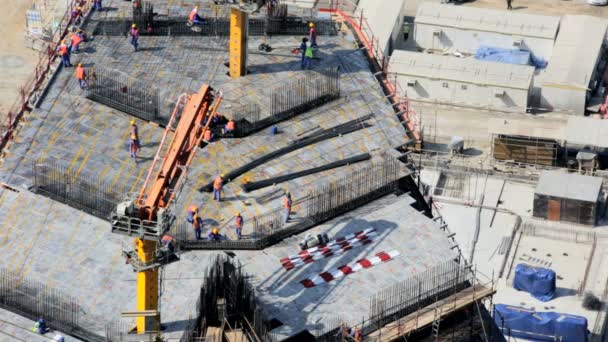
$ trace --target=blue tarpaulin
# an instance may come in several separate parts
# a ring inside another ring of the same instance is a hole
[[[504,336],[518,337],[538,341],[584,342],[588,341],[587,319],[584,317],[554,312],[537,312],[520,307],[509,306],[502,304],[496,304],[494,307],[494,320]]]
[[[518,290],[528,292],[535,298],[544,302],[554,299],[556,287],[556,275],[554,271],[544,268],[534,267],[524,264],[518,264],[515,270],[515,274],[513,283],[513,287]]]
[[[535,57],[530,51],[515,49],[508,49],[486,46],[481,45],[477,50],[475,56],[476,59],[481,60],[498,62],[511,64],[526,65],[532,65],[538,68],[543,68],[546,66],[546,62]]]

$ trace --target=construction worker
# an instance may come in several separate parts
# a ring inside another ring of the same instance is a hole
[[[76,76],[79,82],[79,85],[81,89],[85,89],[87,87],[86,76],[86,72],[81,62],[77,65],[76,72]]]
[[[302,41],[299,48],[301,55],[301,69],[304,69],[306,66],[305,54],[308,46],[307,44],[308,42],[308,38],[304,37],[303,39],[302,37]]]
[[[82,8],[81,6],[77,6],[77,8],[71,13],[71,17],[75,25],[80,25],[83,14],[82,12]]]
[[[142,1],[140,0],[133,0],[132,4],[133,10],[133,14],[136,15],[141,15],[142,9]]]
[[[198,211],[195,211],[192,218],[192,223],[195,234],[195,238],[196,240],[200,240],[201,238],[203,222],[201,217],[198,215]]]
[[[237,212],[235,216],[235,226],[236,234],[239,240],[242,238],[242,230],[244,221],[240,213],[241,212]]]
[[[197,5],[195,5],[195,6],[190,13],[188,19],[191,24],[196,25],[201,25],[203,24],[203,20],[198,14],[198,10],[199,6]]]
[[[223,180],[225,176],[224,174],[220,174],[214,181],[213,186],[213,199],[218,201],[219,203],[221,200],[221,194],[223,186]]]
[[[187,211],[188,213],[187,221],[190,223],[193,223],[193,218],[195,214],[198,214],[198,207],[195,205],[190,205]]]
[[[309,38],[311,43],[311,47],[315,48],[316,46],[317,48],[317,43],[316,41],[317,35],[315,27],[315,23],[311,22],[309,24]]]
[[[312,60],[314,57],[314,51],[311,44],[311,46],[308,46],[305,51],[304,62],[304,68],[309,69],[311,69],[312,65]]]
[[[45,320],[41,317],[35,322],[34,328],[31,330],[39,334],[44,334],[47,332],[47,328]]]
[[[214,241],[219,241],[221,240],[221,236],[219,233],[219,232],[218,228],[213,228],[210,232],[207,237],[207,240]]]
[[[71,52],[73,53],[77,53],[80,51],[79,48],[83,40],[82,34],[78,32],[75,33],[74,33],[70,36],[71,46]]]
[[[285,219],[285,223],[289,222],[290,218],[291,211],[292,207],[292,201],[291,196],[289,191],[287,191],[283,199],[284,215]]]
[[[175,251],[175,239],[171,236],[167,234],[166,234],[162,236],[161,241],[162,247],[166,248],[172,255]]]
[[[138,132],[138,128],[134,119],[131,119],[130,124],[130,135],[132,142],[136,145],[137,149],[140,149],[141,147]]]
[[[223,130],[223,134],[227,134],[234,133],[235,129],[235,121],[231,118],[226,124]]]
[[[102,9],[102,0],[93,0],[93,8],[96,10],[101,11]]]
[[[65,40],[62,40],[61,43],[58,48],[59,53],[61,57],[62,65],[65,67],[71,67],[72,65],[70,59],[70,53],[68,45],[65,42]]]
[[[131,38],[131,40],[130,44],[134,47],[134,51],[138,51],[138,45],[139,31],[136,24],[132,24],[129,34]]]
[[[205,128],[203,132],[203,141],[207,143],[213,142],[212,141],[214,136],[209,128]]]

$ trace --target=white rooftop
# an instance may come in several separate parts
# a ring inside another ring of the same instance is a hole
[[[466,30],[482,31],[500,33],[511,35],[555,39],[558,29],[560,21],[560,17],[535,15],[519,13],[508,11],[502,11],[460,6],[444,5],[436,3],[424,2],[419,6],[415,21],[416,24],[425,24],[456,28]]]
[[[382,49],[386,48],[387,44],[393,33],[393,30],[401,15],[405,0],[382,0],[382,6],[379,6],[378,0],[360,0],[356,8],[362,13],[368,24],[372,32],[366,32],[366,34],[372,33],[379,40],[373,44],[379,44]]]
[[[608,147],[608,120],[593,119],[588,117],[578,117],[572,116],[568,118],[565,140],[569,143],[600,147],[604,148]]]
[[[539,177],[539,181],[535,190],[535,194],[571,199],[590,202],[594,202],[598,200],[598,196],[602,187],[602,178],[558,171],[542,171]]]
[[[506,88],[525,89],[529,89],[534,72],[534,66],[507,64],[502,63],[485,61],[480,61],[473,58],[460,58],[452,56],[447,56],[406,51],[400,50],[395,50],[390,61],[391,70],[399,75],[407,75],[435,79],[441,79],[492,86],[498,86]]]
[[[552,87],[586,91],[593,73],[599,53],[603,44],[608,26],[608,21],[597,17],[578,15],[565,15],[562,19],[559,32],[554,46],[553,53],[543,77],[543,87]]]

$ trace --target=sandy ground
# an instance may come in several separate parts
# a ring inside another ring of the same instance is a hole
[[[9,108],[14,102],[17,96],[19,87],[21,87],[33,70],[38,60],[38,53],[35,51],[26,47],[24,38],[25,22],[25,11],[32,0],[2,0],[0,4],[0,41],[0,118],[4,117]]]

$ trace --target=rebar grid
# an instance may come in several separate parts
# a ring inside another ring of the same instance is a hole
[[[52,328],[82,339],[88,341],[105,341],[105,338],[83,328],[79,324],[79,314],[81,309],[75,298],[67,295],[56,289],[47,286],[39,282],[28,279],[24,279],[22,275],[16,272],[4,269],[0,269],[0,307],[32,320],[37,321],[41,316],[45,320],[48,326]]]
[[[413,313],[441,300],[458,293],[466,288],[471,287],[474,277],[469,267],[454,261],[448,261],[415,275],[409,279],[379,291],[370,298],[370,310],[367,316],[363,318],[361,322],[345,322],[332,316],[322,320],[334,324],[325,324],[325,328],[317,337],[316,341],[333,341],[340,340],[342,334],[340,332],[343,327],[356,327],[361,329],[363,336],[379,330],[385,325]]]
[[[108,220],[109,216],[123,197],[116,193],[112,186],[103,182],[95,176],[82,175],[77,171],[72,170],[53,161],[38,160],[33,163],[32,167],[34,178],[34,182],[33,191],[40,194],[88,213],[104,220]]]
[[[200,290],[200,295],[196,305],[197,317],[194,324],[190,324],[179,341],[184,342],[197,341],[204,336],[207,327],[226,326],[226,329],[235,328],[241,328],[246,335],[251,337],[249,341],[270,341],[275,340],[271,337],[268,322],[263,311],[257,302],[254,288],[248,280],[249,276],[243,272],[242,265],[225,256],[218,255],[205,272],[203,283]]]
[[[191,225],[184,222],[178,223],[172,232],[180,244],[182,249],[221,250],[256,250],[263,249],[280,241],[292,235],[300,233],[323,222],[355,209],[398,189],[401,177],[407,176],[402,171],[401,163],[397,159],[387,158],[358,171],[354,172],[331,184],[320,186],[298,201],[294,202],[294,205],[300,205],[305,216],[293,222],[285,223],[284,209],[280,208],[248,220],[244,232],[251,231],[251,235],[241,240],[232,241],[226,240],[217,241],[195,240]]]
[[[156,122],[160,124],[166,124],[165,120],[159,116],[159,91],[154,87],[141,81],[127,75],[117,70],[97,67],[90,72],[86,97],[100,103],[140,118],[144,120]]]
[[[182,18],[165,17],[153,19],[151,23],[147,18],[138,17],[136,23],[140,29],[140,36],[229,36],[230,30],[230,20],[225,17],[203,17],[204,24],[194,27],[189,25],[186,17]],[[298,17],[287,17],[285,18],[249,19],[248,30],[249,36],[290,35],[305,35],[309,34],[307,21]],[[115,18],[111,19],[100,19],[93,23],[93,35],[112,36],[126,36],[131,24],[133,23],[131,19],[124,19]],[[329,20],[315,20],[315,27],[318,35],[337,35],[337,30],[333,21]]]

